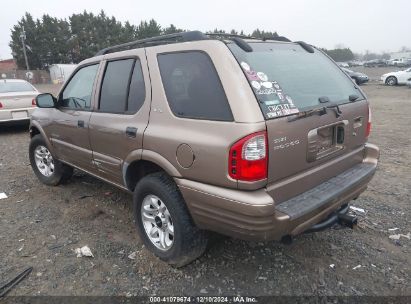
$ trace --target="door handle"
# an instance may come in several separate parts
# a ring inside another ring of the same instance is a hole
[[[127,127],[126,130],[126,136],[128,137],[135,138],[137,134],[137,128],[133,127]]]
[[[85,124],[83,120],[78,120],[78,127],[83,128],[85,127]]]

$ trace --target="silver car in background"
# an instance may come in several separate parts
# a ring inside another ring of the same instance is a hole
[[[36,107],[35,98],[40,92],[29,83],[27,81],[18,79],[0,79],[0,124],[7,123],[20,122],[29,121],[31,114]]]

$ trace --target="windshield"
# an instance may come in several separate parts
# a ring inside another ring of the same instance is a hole
[[[34,91],[33,87],[28,83],[26,82],[16,82],[0,81],[0,93],[15,92],[21,92],[30,91]]]
[[[330,103],[337,104],[348,103],[350,94],[359,96],[358,100],[365,98],[351,80],[344,72],[326,56],[314,48],[314,53],[309,53],[297,44],[265,42],[250,42],[253,52],[246,52],[232,42],[228,46],[240,64],[256,96],[262,110],[267,119],[294,114],[319,105],[319,97],[326,98]]]

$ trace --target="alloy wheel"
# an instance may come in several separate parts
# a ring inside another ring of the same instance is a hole
[[[37,146],[34,152],[35,162],[37,167],[41,174],[47,177],[50,177],[54,172],[54,161],[52,156],[49,150],[44,146],[40,145],[41,146]]]
[[[153,245],[159,249],[165,251],[169,250],[172,246],[174,242],[174,227],[172,219],[169,211],[167,207],[162,200],[158,197],[154,195],[150,194],[145,197],[141,206],[141,215],[142,221],[146,234]]]

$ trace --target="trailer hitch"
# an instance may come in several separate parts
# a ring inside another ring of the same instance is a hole
[[[321,231],[330,227],[337,223],[343,226],[348,227],[352,229],[356,226],[358,221],[356,217],[351,215],[347,215],[349,208],[348,204],[345,204],[338,210],[330,214],[326,219],[321,222],[314,225],[303,233],[309,233]]]

